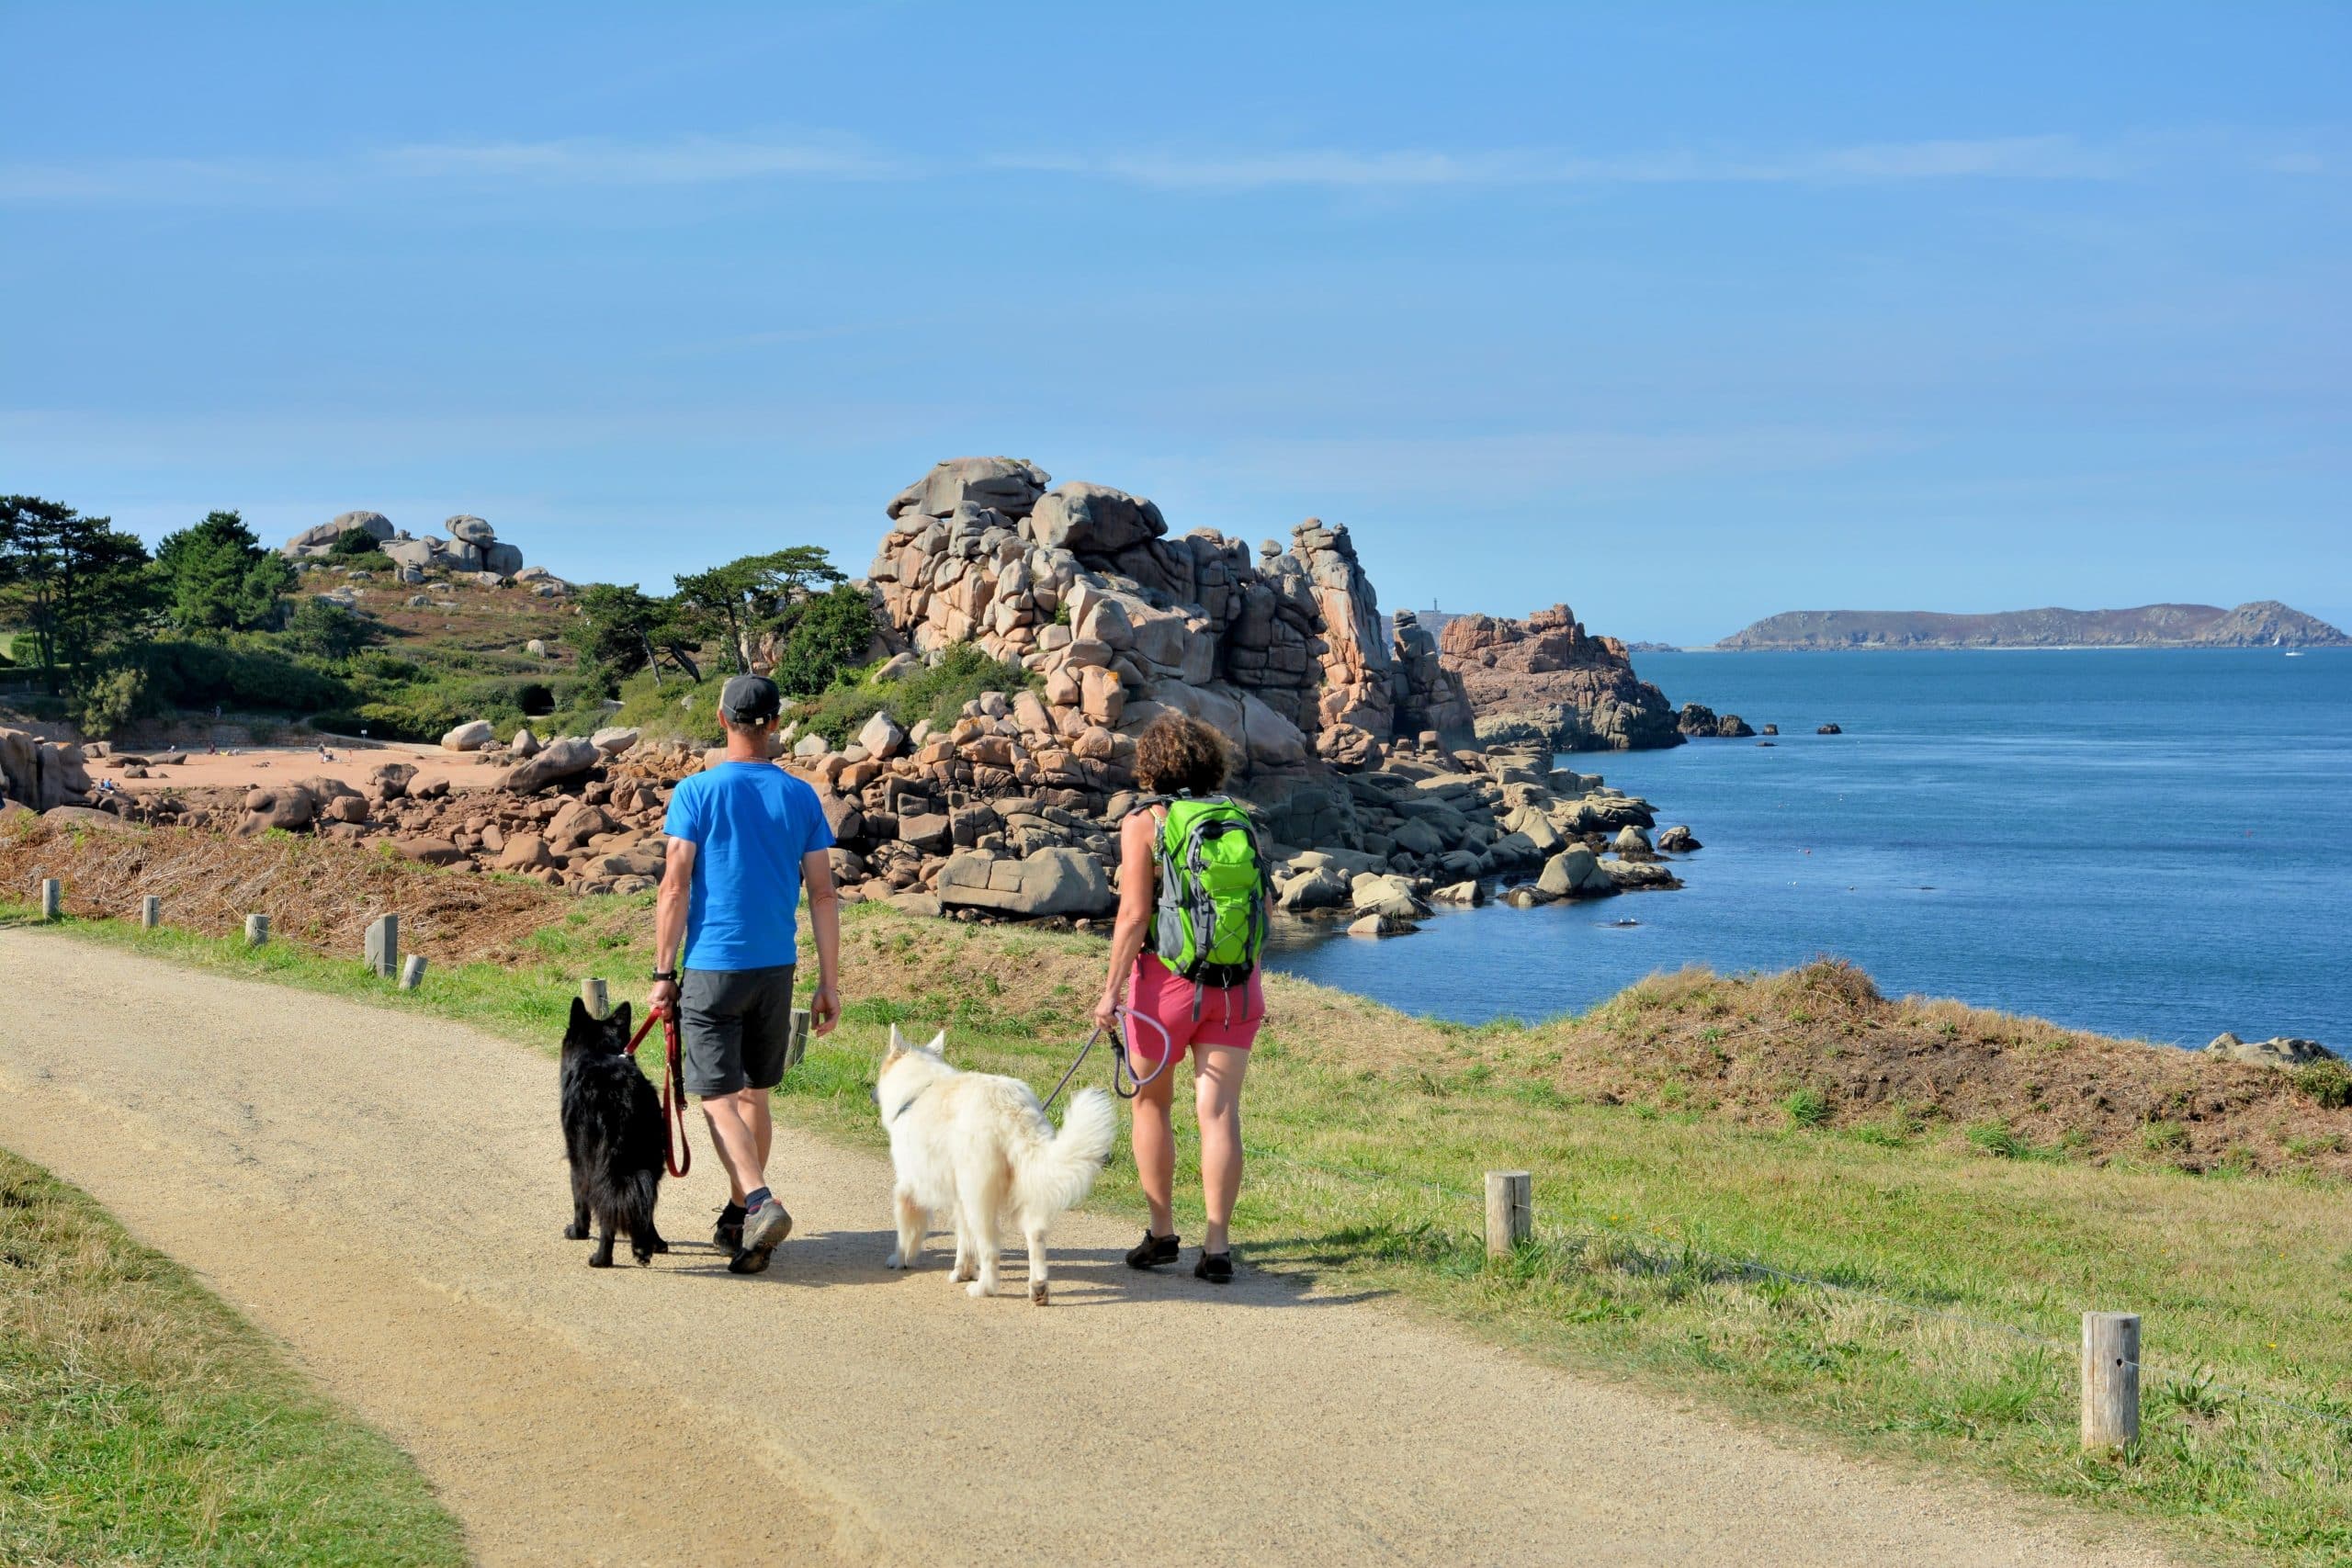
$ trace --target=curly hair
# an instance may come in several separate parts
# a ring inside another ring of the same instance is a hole
[[[1136,772],[1142,787],[1156,794],[1207,795],[1222,787],[1231,765],[1227,744],[1219,731],[1196,717],[1170,713],[1155,719],[1138,738]]]

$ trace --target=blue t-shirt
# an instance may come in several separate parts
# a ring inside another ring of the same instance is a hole
[[[765,761],[729,761],[683,779],[672,794],[664,824],[665,834],[695,843],[684,965],[700,971],[736,971],[792,964],[797,959],[797,907],[801,892],[801,856],[833,846],[834,836],[810,785]]]

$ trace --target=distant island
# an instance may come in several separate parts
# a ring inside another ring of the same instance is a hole
[[[2272,648],[2352,647],[2352,639],[2336,627],[2276,601],[2260,601],[2227,609],[2213,605],[2165,604],[2126,609],[2083,611],[2052,607],[1975,615],[1907,611],[1803,611],[1781,613],[1758,621],[1715,645],[1728,650],[2062,648]]]

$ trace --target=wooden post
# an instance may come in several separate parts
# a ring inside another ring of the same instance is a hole
[[[62,883],[59,878],[41,878],[38,888],[40,919],[44,921],[55,921],[62,918]]]
[[[245,922],[245,938],[248,946],[256,948],[266,943],[269,937],[269,917],[262,912],[247,915]]]
[[[160,897],[152,895],[142,896],[140,901],[139,919],[142,929],[153,931],[160,926]]]
[[[812,1011],[808,1009],[794,1009],[791,1014],[786,1066],[786,1070],[799,1064],[804,1056],[812,1026]]]
[[[369,924],[366,931],[363,953],[364,960],[378,974],[387,978],[394,977],[400,970],[399,916],[395,913],[387,913]]]
[[[399,988],[405,991],[412,991],[417,989],[426,970],[427,961],[424,955],[413,953],[404,960],[398,981]]]
[[[607,983],[602,978],[590,977],[582,979],[580,986],[580,998],[588,1010],[595,1019],[602,1020],[609,1013],[609,998]]]
[[[2108,1450],[2135,1441],[2141,1433],[2140,1373],[2141,1318],[2135,1314],[2086,1312],[2082,1319],[2080,1440],[2084,1450]]]
[[[1486,1177],[1487,1224],[1487,1252],[1491,1257],[1504,1257],[1532,1237],[1532,1178],[1527,1171],[1489,1171]]]

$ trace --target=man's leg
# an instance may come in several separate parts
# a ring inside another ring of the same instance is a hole
[[[764,1091],[747,1089],[703,1098],[702,1108],[714,1142],[729,1175],[732,1202],[741,1207],[748,1196],[765,1186],[764,1163],[772,1130]]]

